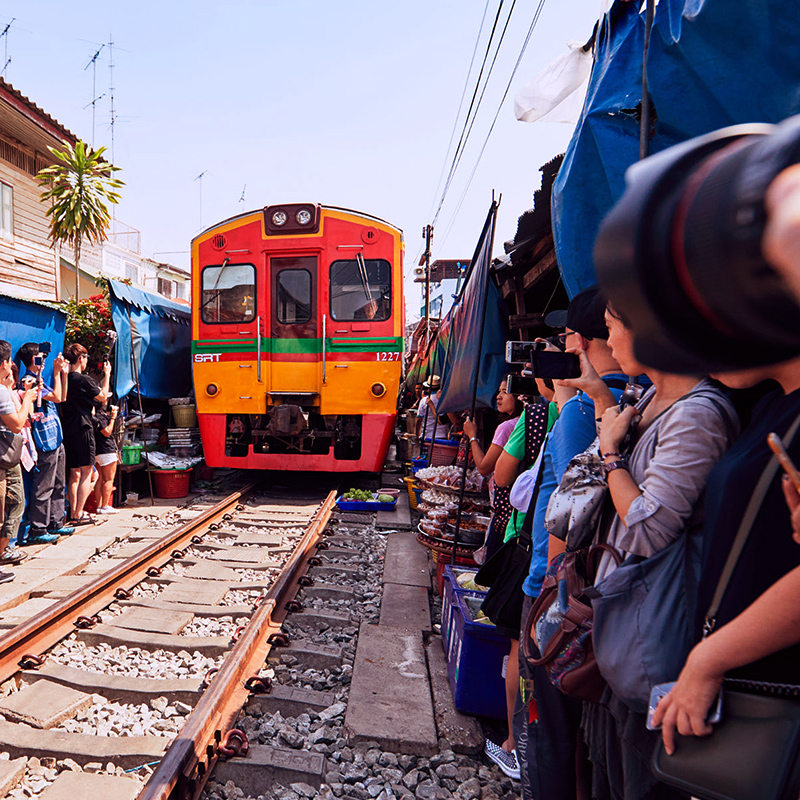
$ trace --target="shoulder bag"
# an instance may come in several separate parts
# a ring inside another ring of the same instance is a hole
[[[606,683],[598,667],[594,652],[592,603],[597,594],[593,582],[600,556],[609,551],[619,564],[620,556],[614,548],[605,544],[597,544],[588,548],[560,553],[549,565],[540,594],[532,606],[522,628],[520,641],[524,655],[531,667],[544,666],[553,684],[563,693],[582,700],[599,703]],[[531,644],[536,644],[538,654],[533,651]]]
[[[475,582],[489,588],[481,607],[485,614],[494,624],[519,631],[521,623],[522,609],[524,598],[522,586],[529,573],[532,551],[532,523],[541,480],[541,463],[535,489],[532,495],[525,518],[518,536],[504,543],[496,553],[481,567],[475,578]]]
[[[660,737],[653,755],[652,769],[659,780],[703,800],[797,800],[800,791],[800,687],[726,680],[723,686],[722,718],[708,737],[680,737],[675,754],[667,755]],[[713,631],[720,605],[768,490],[778,470],[777,458],[773,457],[766,466],[747,507],[706,616],[704,637]],[[788,447],[800,427],[799,415],[784,437],[783,444]],[[733,686],[749,686],[750,690],[729,688]]]
[[[0,470],[9,470],[19,465],[22,459],[23,437],[19,434],[15,434],[6,429],[0,429]]]

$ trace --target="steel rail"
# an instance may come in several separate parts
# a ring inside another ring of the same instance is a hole
[[[223,736],[233,725],[249,693],[244,681],[262,667],[272,646],[268,641],[269,635],[278,631],[286,614],[285,605],[296,593],[308,562],[331,516],[335,504],[336,492],[332,490],[315,514],[286,565],[264,596],[264,602],[256,609],[238,641],[227,655],[225,661],[189,716],[184,727],[169,747],[160,763],[139,795],[137,800],[172,800],[199,797],[218,757],[218,746]]]
[[[84,586],[19,625],[0,635],[0,684],[19,671],[21,658],[26,654],[40,655],[64,638],[75,629],[74,624],[78,616],[90,617],[114,601],[114,593],[120,588],[129,589],[146,578],[149,567],[166,563],[172,556],[172,550],[189,541],[199,528],[217,519],[256,488],[261,481],[252,481],[240,490],[233,493],[208,510],[144,548],[141,552],[125,560],[105,573],[91,580]]]

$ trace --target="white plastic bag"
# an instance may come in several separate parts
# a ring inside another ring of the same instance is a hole
[[[542,121],[576,123],[580,115],[586,94],[593,60],[591,49],[585,52],[580,44],[570,43],[569,51],[553,61],[529,82],[515,97],[515,115],[518,120],[526,122]]]
[[[536,461],[532,467],[518,476],[513,484],[509,499],[511,506],[520,511],[526,512],[530,503],[539,473],[542,467],[542,458],[547,442],[548,434],[541,446]]]

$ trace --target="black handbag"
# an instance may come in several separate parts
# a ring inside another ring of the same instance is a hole
[[[532,523],[541,480],[541,465],[535,487],[518,537],[505,542],[502,546],[481,568],[474,579],[477,584],[490,587],[480,608],[495,625],[519,631],[521,624],[522,610],[524,599],[522,586],[529,573],[532,551]]]
[[[22,457],[23,439],[21,435],[12,433],[6,429],[0,429],[0,470],[9,470],[19,465]]]
[[[800,791],[800,687],[732,680],[723,683],[722,718],[708,737],[680,737],[675,753],[668,756],[660,738],[653,754],[653,770],[658,779],[703,800],[797,800]],[[774,456],[765,468],[744,514],[705,619],[704,637],[713,632],[719,607],[764,499],[778,469],[778,461]],[[800,427],[800,415],[784,436],[784,446],[788,446]]]

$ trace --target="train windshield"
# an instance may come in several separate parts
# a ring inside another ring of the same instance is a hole
[[[306,269],[282,269],[277,276],[277,299],[276,310],[278,322],[282,324],[289,324],[306,323],[312,319],[312,280],[311,273]]]
[[[331,316],[334,320],[343,321],[369,320],[382,321],[389,319],[391,312],[391,266],[388,261],[381,259],[359,259],[334,261],[330,267],[330,292]]]
[[[255,316],[256,269],[254,265],[225,263],[218,266],[208,266],[203,269],[201,280],[201,316],[204,323],[251,322]]]

